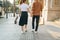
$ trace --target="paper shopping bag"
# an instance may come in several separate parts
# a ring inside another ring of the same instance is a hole
[[[39,25],[44,25],[44,19],[45,18],[41,17],[40,16]]]

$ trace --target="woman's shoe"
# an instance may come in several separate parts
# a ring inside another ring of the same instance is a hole
[[[24,31],[27,32],[27,30]]]
[[[37,31],[34,32],[37,33]]]
[[[21,31],[21,35],[22,34],[25,32]]]
[[[27,32],[27,29],[25,29],[25,32]]]

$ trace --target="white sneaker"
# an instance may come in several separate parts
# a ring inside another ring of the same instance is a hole
[[[34,32],[37,33],[37,31]]]
[[[21,31],[21,35],[22,34],[25,32]]]
[[[25,32],[27,32],[27,29],[25,29]]]
[[[33,32],[36,30],[32,29],[32,33]]]

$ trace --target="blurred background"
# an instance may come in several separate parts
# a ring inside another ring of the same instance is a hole
[[[38,34],[37,34],[30,32],[32,25],[31,26],[32,22],[32,18],[28,12],[29,16],[28,21],[28,28],[29,26],[28,31],[25,35],[19,33],[21,33],[21,32],[19,24],[18,26],[20,16],[19,19],[18,17],[17,24],[14,24],[15,19],[18,14],[19,16],[20,10],[19,9],[20,1],[22,0],[0,0],[0,40],[24,40],[22,39],[27,40],[31,40],[29,39],[34,40],[35,40],[36,37],[36,40],[60,40],[60,0],[39,0],[42,4],[43,5],[43,9],[42,13],[43,21],[44,25],[39,24]],[[29,6],[31,10],[32,7],[32,2],[33,4],[34,0],[28,0],[26,2]],[[40,22],[39,21],[39,23],[40,23]]]

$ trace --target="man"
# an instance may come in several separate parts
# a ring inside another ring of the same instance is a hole
[[[40,4],[39,0],[34,0],[34,2],[32,6],[32,32],[34,29],[36,34],[37,33],[39,21],[40,16],[42,16],[42,11],[43,7],[41,3]],[[36,29],[34,26],[34,22],[36,18]]]

